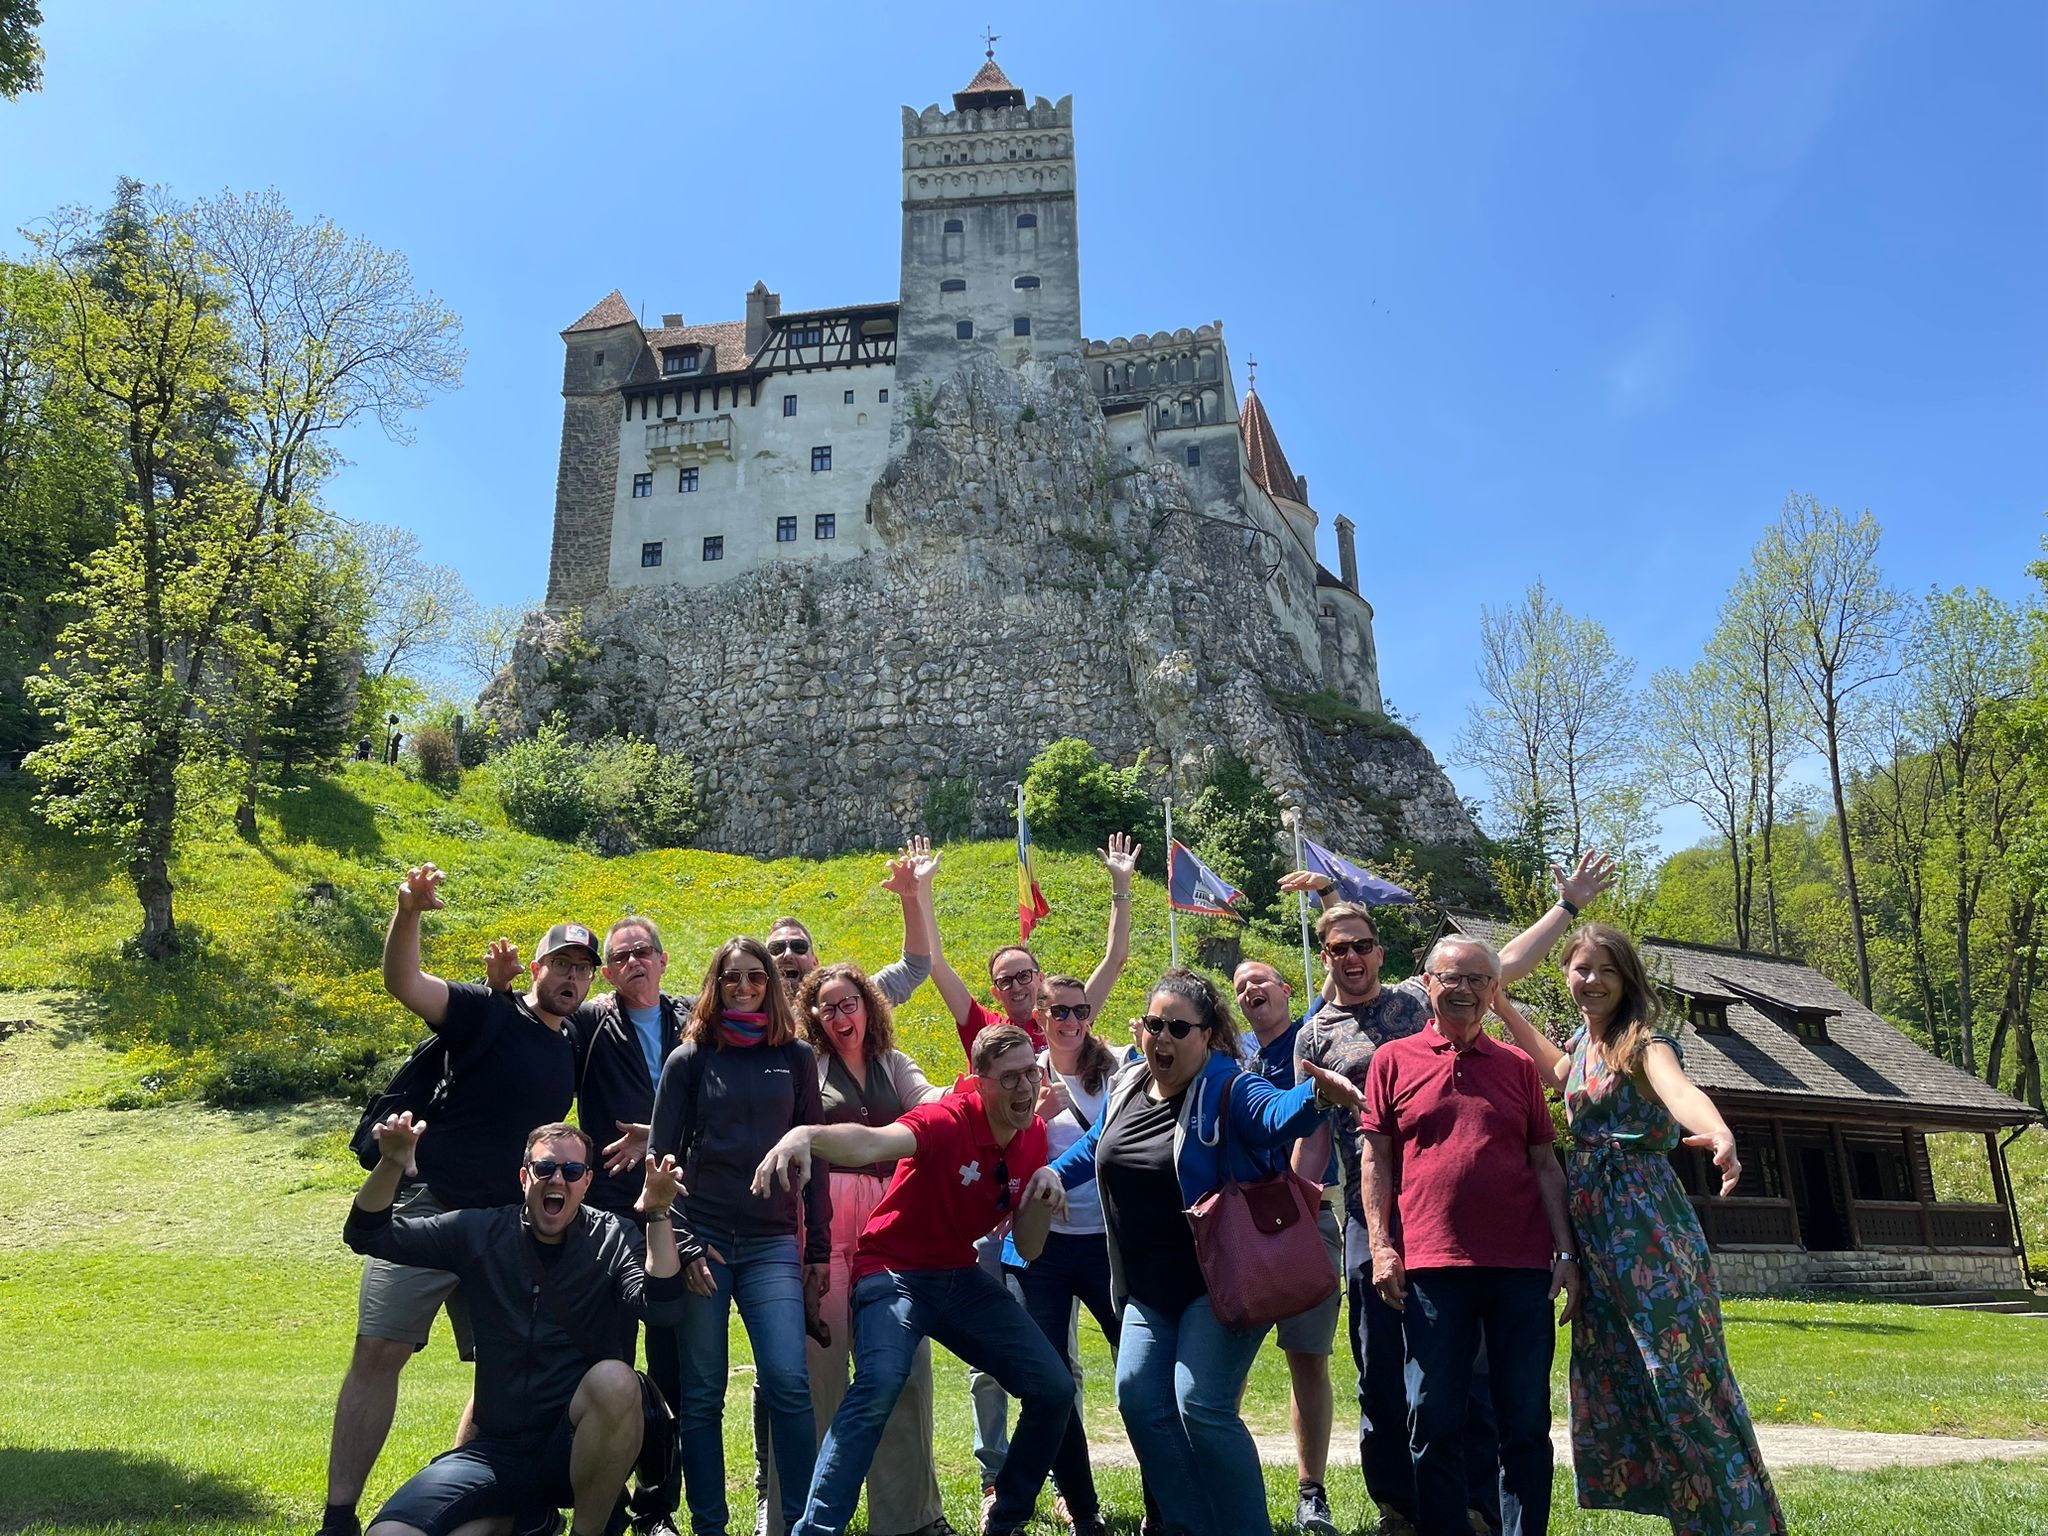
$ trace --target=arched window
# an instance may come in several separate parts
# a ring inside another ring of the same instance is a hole
[[[1040,277],[1033,275],[1019,275],[1013,279],[1013,288],[1020,290],[1038,289],[1041,285]]]

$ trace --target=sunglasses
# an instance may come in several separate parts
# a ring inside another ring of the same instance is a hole
[[[1077,1020],[1086,1022],[1091,1016],[1093,1009],[1091,1004],[1084,1002],[1072,1005],[1058,1004],[1050,1005],[1048,1010],[1051,1018],[1057,1021]]]
[[[1330,941],[1325,943],[1324,948],[1325,953],[1334,958],[1342,958],[1353,954],[1364,955],[1379,947],[1379,941],[1375,938],[1367,940],[1347,941]]]
[[[767,972],[757,968],[743,971],[735,970],[721,971],[719,978],[720,983],[725,986],[755,988],[765,987],[768,979]]]
[[[994,1190],[996,1197],[996,1211],[1000,1214],[1008,1211],[1010,1207],[1009,1176],[1005,1161],[999,1156],[993,1171]]]
[[[659,952],[650,945],[643,944],[616,950],[610,954],[609,964],[619,966],[649,959]]]
[[[559,1162],[552,1159],[538,1159],[527,1164],[532,1175],[538,1181],[545,1182],[551,1180],[559,1172],[566,1182],[573,1183],[581,1180],[590,1170],[591,1165],[582,1161]]]
[[[1203,1026],[1182,1019],[1168,1019],[1154,1015],[1146,1015],[1134,1021],[1134,1030],[1154,1034],[1165,1033],[1178,1040],[1187,1038],[1190,1032]]]
[[[765,944],[770,955],[778,957],[785,954],[804,955],[811,951],[811,941],[803,936],[783,939],[771,939]]]

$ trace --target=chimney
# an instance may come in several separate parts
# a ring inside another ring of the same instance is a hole
[[[1334,523],[1338,546],[1341,578],[1344,586],[1355,594],[1359,594],[1359,587],[1354,524],[1346,517],[1340,514],[1335,519]]]
[[[769,291],[763,281],[758,280],[746,296],[746,318],[745,343],[747,352],[750,357],[757,353],[765,342],[768,332],[768,319],[780,314],[781,304],[780,295]]]
[[[679,313],[663,313],[662,318],[662,327],[671,329],[683,327],[684,317]]]
[[[1309,505],[1309,484],[1306,476],[1298,476],[1296,480],[1297,499],[1304,505]]]

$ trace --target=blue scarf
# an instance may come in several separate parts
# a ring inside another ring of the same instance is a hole
[[[759,1046],[766,1038],[768,1017],[766,1013],[747,1013],[727,1011],[721,1015],[718,1028],[721,1045],[741,1048]]]

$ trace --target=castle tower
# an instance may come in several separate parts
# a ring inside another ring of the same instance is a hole
[[[978,352],[992,353],[1006,362],[1081,352],[1072,97],[1030,103],[995,62],[992,38],[986,61],[967,87],[955,94],[953,111],[903,109],[904,179],[900,314],[896,359],[897,380],[905,390],[942,381]]]
[[[620,454],[620,393],[646,347],[645,336],[623,294],[616,290],[560,334],[565,346],[563,385],[564,410],[546,606],[555,609],[600,597],[607,589]]]

